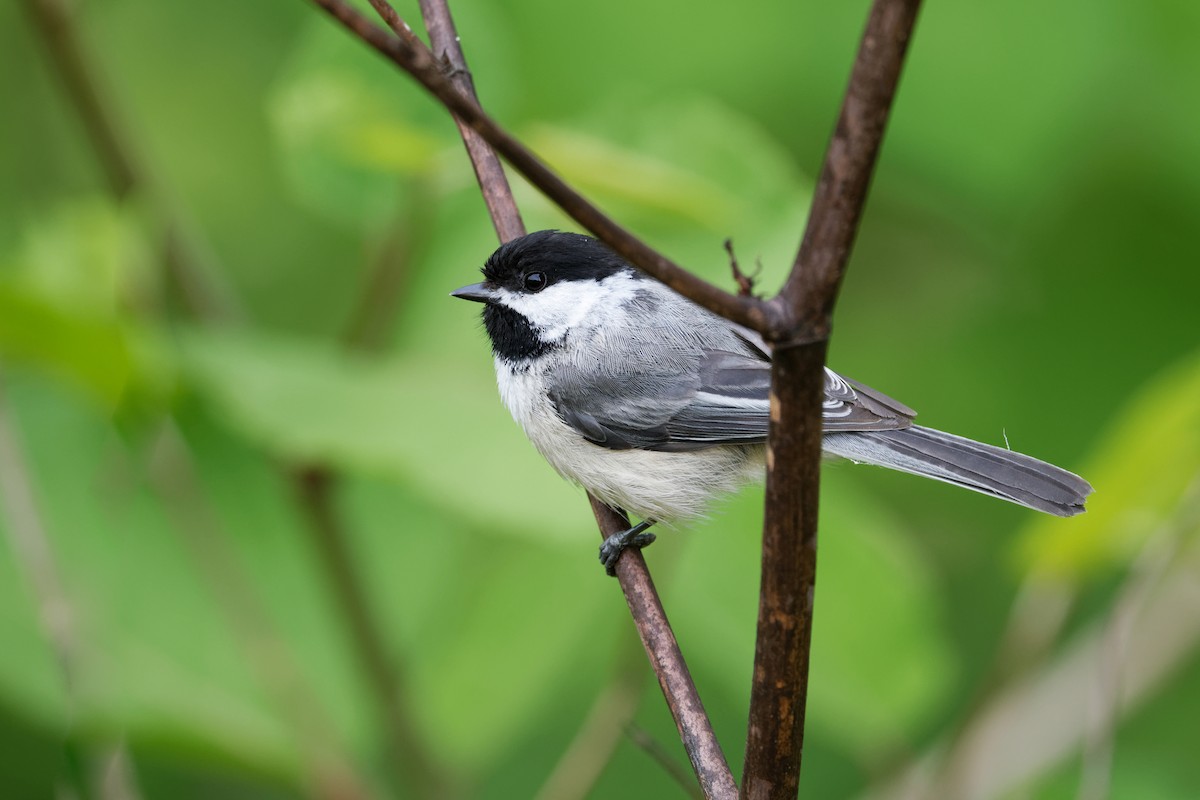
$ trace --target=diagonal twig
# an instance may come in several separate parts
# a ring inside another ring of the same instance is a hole
[[[375,25],[344,0],[312,0],[360,39],[415,78],[461,122],[475,131],[500,155],[565,212],[630,262],[689,298],[721,315],[768,335],[777,321],[771,318],[776,307],[756,300],[731,294],[697,277],[647,245],[577,192],[526,147],[486,114],[472,97],[460,91],[442,70],[439,60],[429,49],[407,37],[396,36]]]
[[[456,123],[474,169],[482,195],[499,239],[504,242],[524,234],[525,228],[506,176],[498,157],[479,133],[456,117]],[[453,85],[463,94],[478,102],[473,80],[465,59],[448,4],[442,0],[420,0],[421,13],[436,54],[441,60]]]
[[[186,309],[195,316],[224,321],[236,320],[241,314],[230,291],[217,278],[218,273],[188,226],[183,214],[169,203],[158,189],[138,147],[117,113],[100,77],[102,71],[77,30],[77,24],[67,0],[25,0],[23,4],[72,104],[76,109],[107,179],[111,193],[120,201],[136,194],[152,196],[151,210],[157,215],[163,238],[163,257],[166,271]]]
[[[732,773],[722,752],[640,551],[632,548],[622,555],[616,566],[616,574],[656,676],[677,726],[684,747],[706,798],[736,798],[738,794]],[[589,495],[593,511],[605,536],[629,529],[629,520]]]
[[[535,796],[533,800],[583,800],[593,794],[596,783],[610,763],[627,729],[632,723],[644,691],[646,668],[642,653],[633,646],[632,640],[624,639],[617,645],[618,650],[609,684],[596,695],[578,730]]]
[[[104,782],[105,797],[117,800],[136,800],[142,795],[131,770],[129,751],[117,736],[83,732],[87,721],[80,719],[86,693],[80,687],[88,682],[89,665],[78,624],[75,605],[64,583],[59,561],[53,547],[36,493],[24,446],[13,419],[5,389],[4,376],[0,371],[0,520],[18,568],[27,579],[40,626],[58,667],[66,701],[67,720],[63,745],[70,758],[93,762],[110,777]],[[96,792],[97,775],[79,776],[81,793]],[[58,794],[68,794],[62,785]]]
[[[703,707],[644,560],[638,551],[628,551],[618,562],[616,572],[639,633],[679,730],[684,745],[705,795],[712,798],[735,798],[738,790]],[[460,124],[468,151],[488,204],[495,228],[503,241],[507,233],[517,237],[525,232],[503,171],[492,148],[473,133],[476,128]],[[421,9],[436,56],[429,52],[430,60],[448,65],[457,78],[456,90],[482,116],[446,0],[421,0]],[[602,536],[606,537],[629,528],[629,520],[588,495]],[[371,0],[372,4],[394,31],[418,53],[411,30],[385,0]],[[328,10],[327,0],[315,0]]]

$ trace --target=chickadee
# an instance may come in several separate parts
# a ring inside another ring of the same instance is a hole
[[[458,289],[451,296],[484,303],[483,321],[491,342],[501,399],[534,445],[558,472],[610,506],[640,516],[642,524],[608,539],[600,556],[610,573],[624,547],[645,545],[654,538],[644,530],[656,522],[672,522],[701,516],[711,500],[762,478],[769,417],[770,354],[757,334],[719,317],[630,266],[598,240],[571,232],[541,231],[507,242],[491,255],[482,269],[485,281]],[[889,397],[826,369],[823,411],[824,454],[930,477],[1057,516],[1080,514],[1092,486],[1076,475],[1028,456],[913,424],[914,411]]]

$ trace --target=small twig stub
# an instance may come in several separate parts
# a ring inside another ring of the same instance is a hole
[[[725,238],[724,243],[724,248],[728,254],[733,278],[738,287],[738,295],[744,297],[755,297],[753,291],[756,280],[761,271],[761,262],[757,262],[754,274],[748,275],[742,271],[735,253],[732,238]]]

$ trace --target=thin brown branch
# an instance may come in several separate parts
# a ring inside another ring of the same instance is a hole
[[[478,108],[479,102],[448,4],[429,0],[420,0],[420,10],[433,47],[427,48],[387,0],[369,0],[372,6],[400,40],[416,51],[425,51],[439,64],[439,68],[460,95]],[[499,241],[503,243],[524,235],[526,230],[505,172],[497,154],[482,136],[458,117],[454,117]]]
[[[139,156],[139,149],[121,121],[114,102],[102,83],[100,66],[80,37],[72,11],[65,0],[25,0],[24,5],[71,102],[79,116],[107,179],[110,191],[118,201],[136,194],[149,197],[163,236],[163,258],[167,273],[183,306],[195,317],[220,320],[236,319],[240,314],[229,291],[218,283],[214,269],[177,209],[172,208],[153,182],[150,171]]]
[[[399,15],[393,6],[385,0],[369,0],[370,4],[377,13],[388,25],[395,34],[405,40],[412,46],[416,47],[419,39],[411,28]]]
[[[346,625],[349,640],[380,717],[395,783],[416,792],[419,797],[453,797],[459,788],[427,746],[421,732],[415,727],[402,662],[387,649],[384,625],[373,610],[351,546],[349,531],[336,507],[336,493],[340,482],[338,472],[325,463],[310,463],[285,470],[292,487],[309,536],[336,607]],[[427,227],[428,204],[416,196],[404,217],[393,227],[370,264],[358,299],[341,339],[348,350],[369,352],[380,348],[402,298],[416,246]]]
[[[641,552],[627,551],[616,565],[617,576],[645,648],[706,798],[736,798],[736,786],[672,631]],[[503,180],[503,171],[489,145],[497,145],[492,136],[484,135],[485,142],[466,143],[485,197],[494,197],[487,204],[502,242],[506,231],[517,237],[525,232],[506,179],[496,184],[497,176]],[[422,11],[429,29],[432,45],[463,78],[462,88],[450,87],[454,97],[465,101],[472,114],[494,127],[493,134],[500,132],[479,108],[460,48],[458,36],[445,0],[421,0]],[[602,538],[629,528],[629,519],[588,495]],[[365,32],[355,27],[357,18],[344,4],[315,0],[375,47],[369,32],[384,33],[367,22]],[[373,6],[388,6],[382,13],[394,30],[411,30],[384,0],[372,0]],[[409,37],[402,36],[393,41],[410,46],[423,59],[434,61],[431,52],[413,47]],[[507,140],[545,170],[535,158],[510,136]],[[337,13],[333,6],[350,12],[349,22]],[[483,133],[486,126],[470,125],[469,129]],[[454,112],[454,107],[441,94],[436,95]],[[436,85],[444,81],[440,73],[434,72]],[[569,190],[581,203],[591,208],[583,199]]]
[[[420,733],[412,724],[413,717],[398,664],[389,654],[381,633],[383,629],[373,612],[362,587],[362,581],[349,546],[348,538],[334,505],[335,473],[323,466],[300,467],[292,476],[299,505],[306,515],[319,558],[342,616],[349,626],[349,634],[374,695],[379,701],[389,745],[389,762],[400,784],[415,791],[418,797],[454,797],[452,781],[439,767],[436,759],[427,749]]]
[[[297,660],[283,639],[236,554],[230,549],[228,534],[204,492],[188,446],[173,422],[167,421],[154,442],[150,460],[150,480],[161,498],[173,528],[180,534],[239,641],[256,676],[295,739],[307,782],[316,796],[325,800],[355,800],[369,796],[364,783],[353,771],[334,732],[335,727],[299,668]]]
[[[595,785],[612,759],[618,745],[632,721],[644,692],[646,665],[640,648],[634,647],[632,639],[622,638],[611,681],[596,697],[580,728],[535,796],[535,800],[581,800],[592,795]],[[689,775],[688,782],[694,784]]]
[[[480,134],[456,117],[456,123],[475,171],[482,195],[499,238],[503,243],[524,234],[525,228],[506,176],[495,151],[486,143]],[[440,0],[420,0],[420,9],[435,54],[442,62],[454,86],[464,95],[478,102],[473,80],[465,59],[448,4]]]
[[[0,517],[18,569],[27,577],[42,633],[50,647],[61,675],[64,696],[68,705],[66,747],[105,771],[80,776],[84,792],[123,800],[136,800],[141,795],[129,765],[129,754],[124,745],[105,736],[82,736],[77,733],[80,685],[86,683],[87,664],[77,625],[74,604],[66,589],[45,521],[40,509],[21,438],[11,417],[2,374],[0,374]]]
[[[706,798],[737,798],[737,788],[655,589],[640,551],[631,548],[622,555],[616,566],[616,574],[649,659],[677,726],[681,740]],[[604,537],[630,528],[628,518],[588,495]]]
[[[420,5],[422,16],[433,47],[428,49],[387,0],[369,0],[372,6],[400,40],[415,50],[427,50],[440,64],[440,69],[462,96],[478,107],[479,102],[448,4],[421,0]],[[503,243],[524,235],[526,230],[505,172],[496,153],[482,136],[458,117],[454,117],[499,241]]]
[[[661,767],[681,788],[688,796],[701,800],[703,794],[692,784],[686,771],[671,756],[667,749],[647,731],[639,726],[630,724],[627,728],[626,732],[631,742]]]
[[[831,140],[796,263],[782,292],[772,302],[784,324],[766,334],[773,342],[771,412],[759,616],[742,792],[750,800],[797,797],[803,742],[815,585],[824,367],[832,311],[863,208],[873,168],[920,0],[876,0],[871,10],[834,134]]]
[[[774,321],[768,318],[776,308],[753,299],[731,294],[697,277],[651,248],[582,196],[520,142],[489,117],[474,100],[460,91],[443,71],[439,61],[429,49],[381,29],[343,0],[312,0],[360,39],[415,78],[465,125],[475,131],[516,169],[565,212],[630,262],[687,297],[723,316],[759,331],[770,330]]]

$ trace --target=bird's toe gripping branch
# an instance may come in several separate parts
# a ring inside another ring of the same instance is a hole
[[[616,576],[616,565],[621,555],[626,549],[631,547],[641,549],[654,542],[656,538],[655,534],[646,531],[653,525],[654,521],[644,520],[638,524],[624,531],[613,534],[605,539],[599,549],[599,559],[604,565],[608,576]]]

